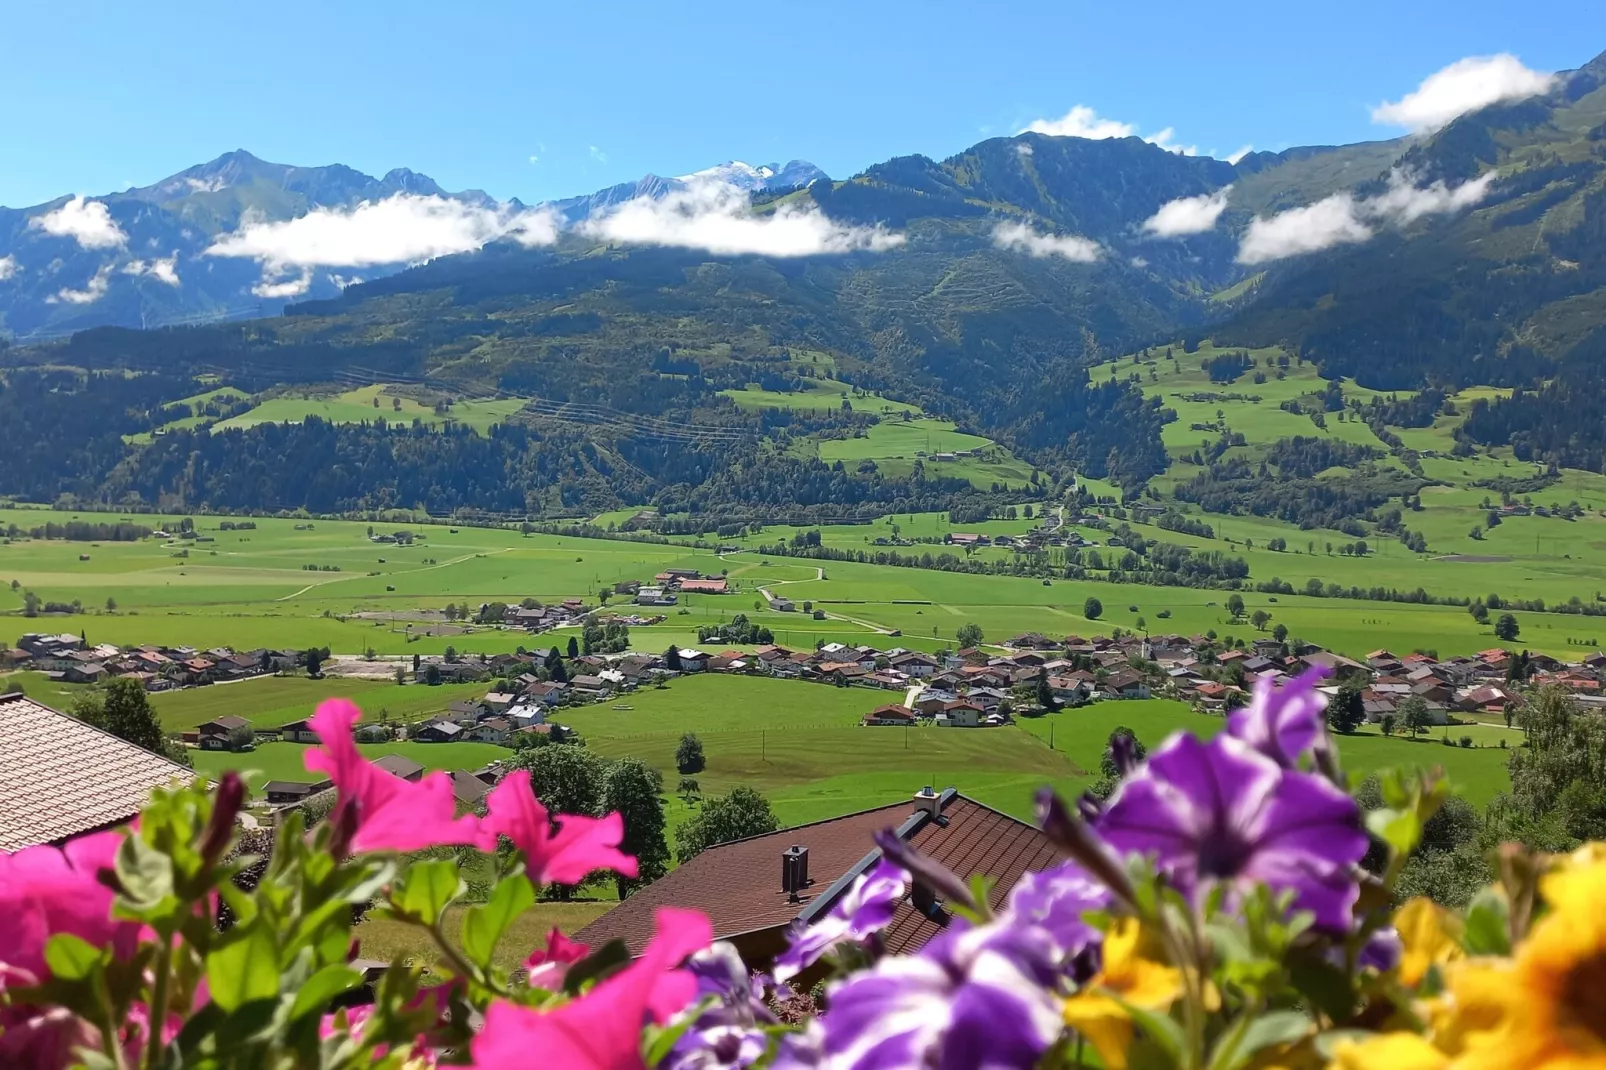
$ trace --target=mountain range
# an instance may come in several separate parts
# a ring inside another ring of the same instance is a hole
[[[427,176],[401,167],[376,178],[342,165],[299,167],[265,161],[238,149],[147,186],[90,198],[69,195],[25,209],[0,208],[0,333],[21,341],[43,340],[95,326],[153,327],[273,315],[293,299],[330,297],[357,279],[380,277],[405,269],[410,261],[342,265],[266,283],[253,259],[216,255],[220,241],[262,225],[282,223],[320,212],[340,212],[397,198],[439,198],[471,211],[506,219],[529,213],[517,198],[501,203],[480,190],[448,192]],[[750,165],[736,160],[677,178],[653,176],[545,205],[570,226],[632,199],[659,199],[699,183],[716,183],[755,193],[798,187],[827,176],[811,163],[795,160],[786,164]]]
[[[0,253],[17,265],[0,288],[0,306],[17,335],[154,316],[143,302],[165,297],[173,316],[226,314],[242,292],[299,298],[280,316],[162,331],[100,330],[18,352],[13,361],[218,375],[255,389],[341,378],[418,383],[461,396],[510,393],[628,414],[569,451],[519,470],[568,506],[654,499],[683,506],[713,478],[750,479],[752,455],[708,442],[667,445],[631,419],[776,432],[737,413],[717,391],[756,382],[787,389],[820,375],[892,394],[999,440],[1048,472],[1073,468],[1137,487],[1168,464],[1158,433],[1165,414],[1124,381],[1090,382],[1088,366],[1147,345],[1210,336],[1220,345],[1284,345],[1333,376],[1384,389],[1485,384],[1525,388],[1467,421],[1489,443],[1526,435],[1562,462],[1606,452],[1600,360],[1606,353],[1606,72],[1605,55],[1555,78],[1548,92],[1464,115],[1440,129],[1395,140],[1251,154],[1234,163],[1172,152],[1136,138],[1093,140],[1030,133],[986,140],[944,160],[898,156],[837,182],[800,163],[643,181],[542,207],[496,202],[476,192],[450,195],[411,171],[371,179],[345,168],[285,169],[237,153],[149,188],[99,200],[52,202],[66,221],[44,227],[40,209],[0,215]],[[398,220],[426,238],[445,216],[453,229],[424,255],[327,251],[331,234],[283,230],[319,208],[366,202],[411,212],[338,230],[341,242],[395,237]],[[171,436],[120,463],[149,471],[119,492],[147,496],[199,446],[191,435]],[[338,254],[361,262],[348,273],[329,262]],[[315,448],[340,451],[342,430]],[[107,236],[101,210],[125,238]]]

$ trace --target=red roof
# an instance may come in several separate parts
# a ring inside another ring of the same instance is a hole
[[[711,918],[717,939],[788,925],[842,877],[876,851],[871,837],[876,831],[899,827],[914,813],[908,803],[898,803],[711,848],[635,894],[573,936],[595,947],[615,938],[624,940],[632,954],[639,954],[652,933],[654,911],[663,905],[701,910]],[[946,827],[927,819],[908,835],[909,842],[961,875],[985,874],[993,879],[994,904],[1000,903],[1023,873],[1052,867],[1063,857],[1038,829],[955,793],[944,792]],[[905,900],[886,935],[888,949],[896,954],[917,950],[942,927],[916,911]],[[781,888],[781,853],[795,844],[807,847],[810,884],[796,903]]]

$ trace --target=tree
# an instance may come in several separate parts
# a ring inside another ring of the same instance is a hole
[[[407,673],[403,666],[397,665],[394,670],[394,677],[395,683],[399,686],[405,685]]]
[[[1287,640],[1289,633],[1288,629],[1285,624],[1279,623],[1272,630],[1273,637],[1277,642],[1281,643]]]
[[[1514,614],[1508,612],[1501,615],[1497,620],[1494,627],[1494,633],[1497,638],[1507,642],[1516,640],[1520,632],[1520,626]]]
[[[1401,703],[1398,710],[1402,724],[1414,738],[1431,727],[1433,722],[1432,715],[1425,700],[1421,696],[1413,695]]]
[[[977,647],[983,640],[984,634],[980,626],[974,623],[968,622],[959,626],[956,632],[956,642],[961,649]]]
[[[1397,716],[1393,713],[1384,713],[1380,720],[1380,728],[1384,737],[1392,736],[1395,730],[1397,723]]]
[[[1345,685],[1339,688],[1327,707],[1326,712],[1327,723],[1333,731],[1343,734],[1351,734],[1365,721],[1365,712],[1361,692],[1353,687]]]
[[[577,638],[571,635],[568,641],[567,648],[567,655],[570,660],[574,660],[580,656],[579,644]]]
[[[685,733],[680,739],[676,752],[677,770],[683,774],[700,773],[706,766],[704,750],[699,737],[691,733]]]
[[[671,645],[667,649],[664,655],[665,668],[670,671],[678,672],[681,671],[681,664],[679,654],[679,650],[677,646]]]
[[[317,648],[309,648],[305,653],[305,659],[308,676],[315,679],[321,677],[321,668],[323,660],[323,655],[321,650]]]
[[[623,852],[636,858],[638,866],[637,878],[616,877],[616,885],[621,899],[634,890],[661,877],[667,872],[670,855],[665,832],[665,819],[660,795],[663,789],[661,773],[636,758],[623,758],[613,763],[606,775],[603,787],[602,811],[622,814],[624,835],[619,847]],[[549,748],[571,750],[579,748]]]
[[[115,613],[117,609],[117,603],[114,597],[109,597],[106,599],[105,608],[107,613]]]
[[[448,663],[455,663],[459,658],[459,654],[454,645],[447,645],[443,653],[444,660]]]
[[[1231,618],[1236,619],[1243,617],[1245,609],[1245,604],[1241,595],[1235,593],[1228,596],[1226,603],[1226,607]]]
[[[23,616],[29,618],[38,617],[42,603],[40,598],[35,592],[27,591],[23,595],[24,603]]]
[[[166,741],[156,714],[150,704],[148,695],[139,681],[127,678],[117,678],[108,682],[102,695],[90,692],[80,695],[70,711],[88,723],[139,747],[160,754],[166,753]]]
[[[683,864],[710,847],[735,840],[776,831],[780,827],[766,798],[751,787],[737,787],[727,794],[706,802],[694,817],[680,826],[676,832],[676,857]]]
[[[682,777],[677,786],[677,792],[688,805],[693,798],[700,797],[700,785],[697,779],[689,777]]]
[[[1267,611],[1262,609],[1254,611],[1251,618],[1251,623],[1256,630],[1264,630],[1266,625],[1271,620],[1271,614]]]
[[[1095,597],[1088,597],[1084,603],[1084,617],[1089,620],[1096,620],[1102,615],[1103,609],[1101,601]]]
[[[442,680],[441,670],[439,664],[432,662],[425,667],[424,673],[426,685],[432,687],[440,685]]]
[[[571,814],[598,816],[603,812],[604,782],[604,762],[583,746],[549,746],[517,751],[507,762],[510,769],[528,769],[532,791],[552,815]]]

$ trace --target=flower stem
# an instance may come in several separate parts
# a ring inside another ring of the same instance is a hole
[[[153,1070],[160,1065],[163,1042],[162,1036],[167,1016],[168,991],[172,966],[172,936],[163,936],[153,967],[152,996],[147,1015],[147,1033],[145,1053],[143,1064],[148,1070]]]

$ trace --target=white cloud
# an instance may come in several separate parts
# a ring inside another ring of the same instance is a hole
[[[8,280],[16,275],[20,269],[19,265],[14,256],[8,255],[0,258],[0,281],[4,281]]]
[[[1036,257],[1058,256],[1071,261],[1091,263],[1101,258],[1102,250],[1098,243],[1084,237],[1069,235],[1040,234],[1025,223],[999,224],[993,231],[993,244],[1003,249],[1024,252]]]
[[[1078,137],[1096,140],[1134,136],[1137,132],[1134,125],[1109,119],[1100,118],[1091,107],[1079,104],[1072,107],[1066,115],[1057,120],[1037,119],[1020,132],[1035,132],[1051,136]]]
[[[1356,199],[1350,192],[1336,194],[1312,204],[1252,220],[1241,241],[1237,259],[1240,263],[1255,264],[1316,252],[1342,244],[1354,244],[1368,241],[1380,226],[1402,227],[1430,214],[1447,214],[1481,202],[1497,173],[1491,172],[1451,189],[1441,180],[1419,188],[1410,176],[1398,170],[1390,174],[1389,189],[1373,198]]]
[[[1020,142],[1015,145],[1018,155],[1025,157],[1031,157],[1034,153],[1034,148],[1030,142]]]
[[[1219,217],[1226,208],[1231,185],[1213,193],[1175,199],[1162,205],[1157,212],[1142,224],[1142,230],[1156,237],[1169,238],[1202,233],[1214,228]]]
[[[528,162],[533,165],[538,164],[540,160],[539,156],[535,154],[531,154],[528,158]]]
[[[111,217],[105,202],[85,200],[82,196],[74,196],[59,208],[28,220],[28,228],[41,230],[50,235],[73,238],[84,249],[112,248],[126,243],[126,235]]]
[[[1233,153],[1225,157],[1226,162],[1235,165],[1243,159],[1253,151],[1253,144],[1245,144]]]
[[[1455,62],[1426,78],[1417,89],[1395,102],[1385,102],[1372,110],[1372,120],[1377,123],[1401,126],[1413,131],[1426,131],[1442,127],[1461,115],[1501,101],[1515,101],[1546,92],[1555,84],[1556,76],[1527,68],[1512,54],[1503,53],[1491,56],[1466,58]]]
[[[48,304],[64,303],[81,305],[95,302],[106,294],[112,269],[110,263],[102,266],[88,282],[83,290],[61,289],[54,295],[45,299]]]
[[[1101,117],[1089,106],[1079,104],[1074,106],[1063,116],[1057,119],[1037,119],[1016,133],[1032,132],[1059,137],[1076,137],[1097,140],[1138,136],[1138,127],[1134,124]],[[1185,155],[1197,155],[1197,146],[1176,144],[1174,127],[1167,127],[1142,139],[1169,151]]]
[[[1171,127],[1167,127],[1145,139],[1156,146],[1181,155],[1190,156],[1198,155],[1198,149],[1196,145],[1178,145],[1174,140],[1175,130]]]
[[[747,193],[728,183],[700,182],[659,199],[638,197],[583,222],[578,229],[586,236],[611,242],[699,248],[720,255],[752,254],[779,257],[843,253],[856,250],[882,251],[904,243],[904,237],[880,227],[851,226],[833,222],[816,207],[783,204],[764,216],[751,212]]]
[[[265,277],[252,287],[252,293],[257,296],[268,299],[292,298],[308,292],[312,280],[311,271],[304,269],[297,277],[285,279],[273,280]]]
[[[315,267],[352,267],[422,262],[440,256],[471,251],[504,237],[528,246],[552,244],[557,238],[557,217],[545,210],[514,211],[476,206],[437,196],[398,194],[380,201],[363,202],[352,208],[319,208],[294,219],[279,222],[245,221],[236,232],[221,237],[205,252],[214,256],[257,259],[265,267],[264,285],[283,286],[269,280],[297,269]]]
[[[134,259],[122,267],[123,273],[135,276],[146,275],[171,286],[181,285],[176,270],[177,253],[167,258],[154,258],[150,260]]]
[[[1427,215],[1453,212],[1480,202],[1487,194],[1491,184],[1498,175],[1494,170],[1450,190],[1442,179],[1424,187],[1416,187],[1408,176],[1398,170],[1390,175],[1389,189],[1383,194],[1362,203],[1371,214],[1403,226]]]
[[[1149,261],[1144,258],[1135,256],[1130,259],[1130,262],[1132,266],[1139,269],[1143,269],[1149,266]]]
[[[594,161],[604,164],[608,162],[608,154],[596,145],[590,145],[588,148],[589,155]]]

